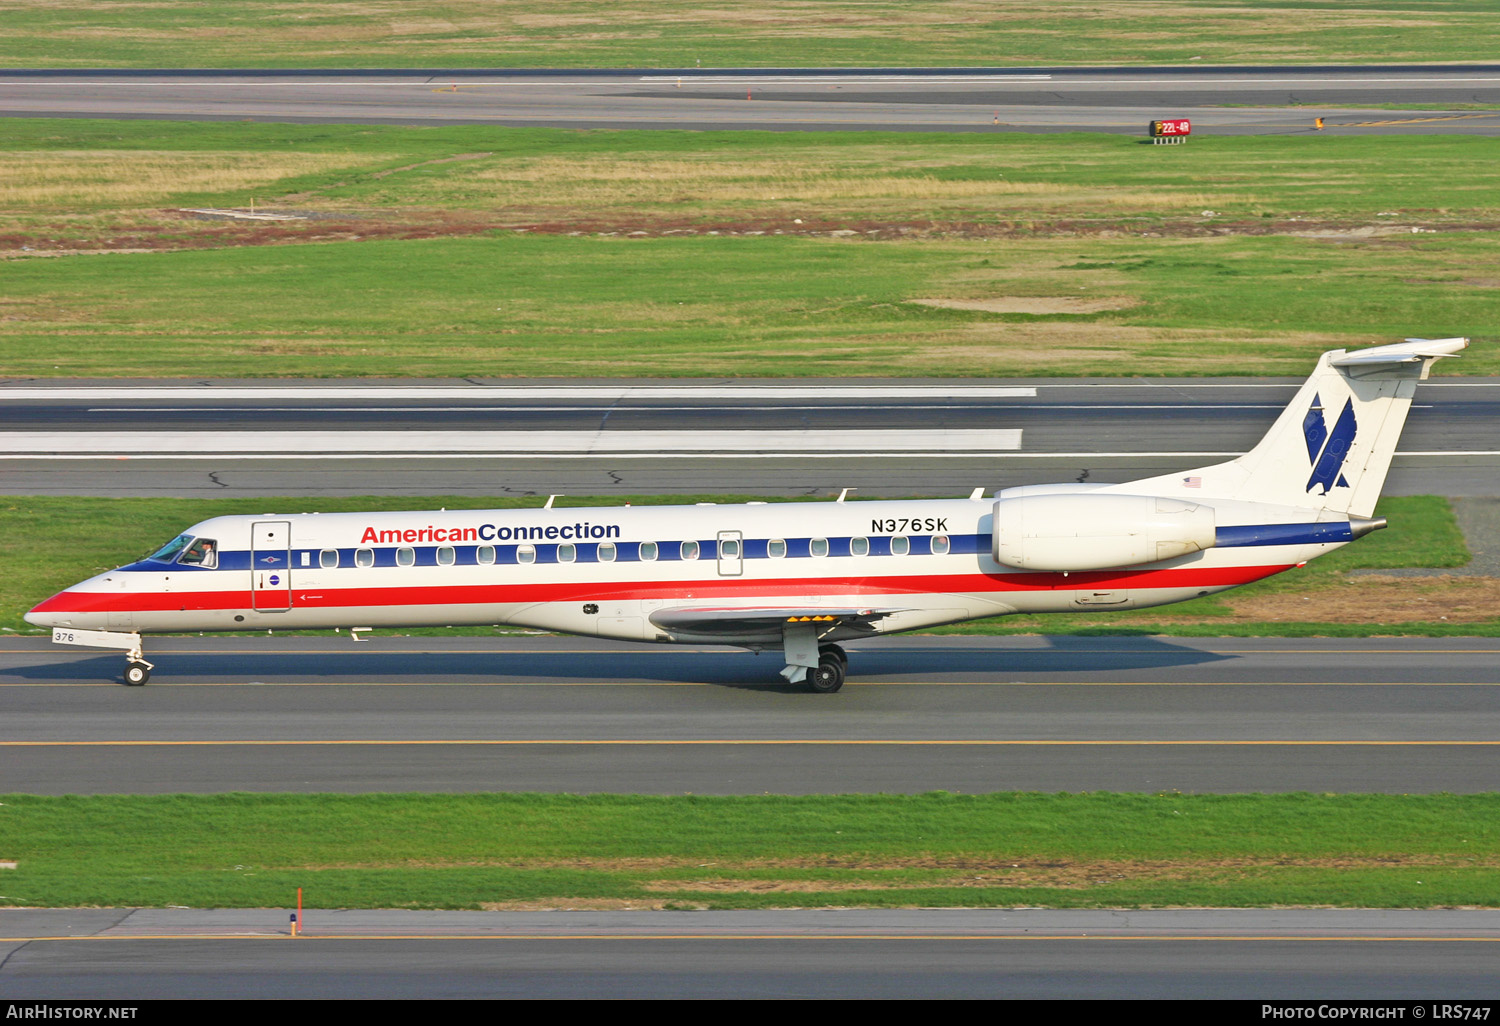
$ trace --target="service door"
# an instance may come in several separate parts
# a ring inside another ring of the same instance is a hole
[[[740,531],[719,531],[717,537],[718,563],[718,572],[720,576],[741,576],[743,572],[742,540]]]
[[[289,522],[280,521],[254,522],[252,528],[252,608],[257,611],[285,611],[291,607]]]

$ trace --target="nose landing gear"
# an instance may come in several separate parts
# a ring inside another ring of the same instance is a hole
[[[127,665],[124,675],[124,683],[128,686],[143,686],[149,679],[153,665],[144,659],[140,633],[130,633],[63,628],[53,628],[52,640],[55,643],[97,648],[121,649],[125,651]]]

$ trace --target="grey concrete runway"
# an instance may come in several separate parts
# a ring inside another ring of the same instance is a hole
[[[1035,790],[1480,792],[1500,789],[1499,642],[1489,639],[892,638],[851,646],[850,682],[838,696],[817,696],[775,682],[774,660],[729,650],[655,647],[556,637],[379,639],[359,645],[334,637],[162,639],[147,642],[157,669],[145,689],[118,686],[121,658],[29,640],[5,641],[0,659],[0,777],[6,789],[40,793],[283,791],[522,791],[692,793],[801,793]]]
[[[484,495],[739,493],[767,495],[833,494],[846,486],[879,496],[967,494],[972,489],[1054,481],[1119,481],[1219,462],[1251,447],[1291,397],[1301,379],[1097,379],[1093,380],[709,382],[393,382],[328,385],[300,382],[129,383],[0,383],[0,493],[213,496],[405,494]],[[1500,495],[1500,379],[1448,379],[1422,385],[1386,489],[1389,494]],[[937,432],[983,432],[980,441],[942,442],[943,452],[888,452],[891,443]],[[565,453],[516,451],[547,432],[570,432],[578,449]],[[793,445],[768,441],[716,452],[717,437],[776,438],[788,429],[802,432]],[[619,452],[636,432],[656,432],[673,451]],[[403,452],[382,452],[376,432],[397,431],[416,440]],[[483,432],[499,432],[504,444],[457,453]],[[173,456],[170,431],[201,449]],[[1019,431],[1017,449],[992,444]],[[439,394],[413,398],[412,389],[434,389]]]
[[[307,910],[301,939],[287,936],[287,910],[86,910],[0,910],[0,1000],[203,998],[1025,998],[1034,999],[1203,998],[1253,1000],[1492,1001],[1500,915],[1492,911],[1185,910],[1132,912],[1019,910],[834,910],[787,912],[584,912],[508,913]]]
[[[903,69],[711,69],[606,71],[148,72],[0,72],[0,116],[135,117],[175,119],[427,123],[781,130],[1102,131],[1142,134],[1150,119],[1191,115],[1196,130],[1224,134],[1281,134],[1313,131],[1313,117],[1322,114],[1329,130],[1346,133],[1500,133],[1500,111],[1462,110],[1463,105],[1500,102],[1500,67],[1490,65],[1350,67]],[[1423,110],[1382,111],[1381,103],[1421,103]]]

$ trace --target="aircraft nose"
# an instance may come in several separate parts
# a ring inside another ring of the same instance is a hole
[[[28,623],[36,626],[49,628],[61,626],[61,619],[57,614],[42,611],[40,606],[24,614],[23,619]]]
[[[88,614],[77,608],[78,604],[74,595],[67,589],[41,602],[22,617],[27,623],[44,628],[87,626],[80,619]]]

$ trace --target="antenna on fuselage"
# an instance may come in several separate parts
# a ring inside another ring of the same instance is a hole
[[[549,496],[543,508],[545,509],[549,509],[553,508],[553,504],[555,499],[562,496],[561,492],[558,494],[549,495]]]

